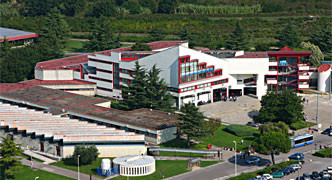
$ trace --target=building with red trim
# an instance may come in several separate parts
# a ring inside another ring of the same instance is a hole
[[[289,89],[297,90],[298,93],[300,89],[309,89],[309,81],[311,73],[310,72],[310,66],[306,63],[308,59],[312,52],[304,51],[295,51],[291,49],[286,46],[279,51],[268,51],[269,61],[269,72],[266,76],[266,82],[268,85],[268,90],[280,90],[285,87]]]
[[[38,35],[37,33],[27,32],[24,31],[7,28],[0,27],[0,43],[3,43],[5,38],[7,41],[13,44],[24,44],[24,45],[33,41],[34,39],[34,38],[38,37]]]

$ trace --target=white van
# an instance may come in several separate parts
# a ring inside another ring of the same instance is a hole
[[[327,170],[330,175],[332,175],[332,167],[327,167]]]

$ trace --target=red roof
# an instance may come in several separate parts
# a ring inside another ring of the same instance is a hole
[[[281,49],[279,50],[282,51],[294,51],[294,50],[286,46]]]
[[[92,85],[96,83],[78,80],[42,80],[34,79],[32,80],[24,81],[17,83],[1,83],[0,86],[0,93],[12,91],[29,87],[37,86],[42,85]]]
[[[66,66],[77,64],[84,63],[88,62],[88,55],[79,55],[77,56],[69,57],[58,59],[41,62],[37,63],[36,68],[37,69],[47,70],[60,69],[65,69],[65,65]]]
[[[154,50],[166,48],[180,45],[181,44],[188,42],[186,41],[157,41],[155,42],[147,43],[147,45],[149,45],[152,50]]]
[[[325,64],[321,65],[318,69],[318,72],[324,72],[329,70],[330,68],[331,70],[331,65],[329,64]]]
[[[234,57],[235,58],[268,58],[268,56],[266,52],[244,52],[244,55],[242,55]]]

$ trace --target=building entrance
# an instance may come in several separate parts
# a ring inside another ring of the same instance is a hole
[[[227,96],[227,89],[225,88],[220,88],[218,89],[214,89],[213,92],[213,102],[215,102],[223,100],[223,97],[226,96]]]
[[[256,88],[254,87],[245,87],[244,90],[244,95],[257,95],[256,92]]]

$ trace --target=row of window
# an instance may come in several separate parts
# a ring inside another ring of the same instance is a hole
[[[210,72],[206,72],[192,75],[181,77],[181,83],[183,83],[199,80],[208,78],[216,76],[221,76],[222,74],[222,70],[216,70],[218,71]]]
[[[125,82],[132,83],[132,80],[124,78],[120,78],[120,82]]]
[[[228,79],[225,79],[221,80],[215,81],[214,80],[213,85],[216,85],[226,83],[228,82]]]
[[[98,89],[106,91],[113,92],[113,90],[111,89],[101,87],[97,86],[97,90]]]
[[[130,70],[124,69],[120,69],[121,74],[122,73],[129,74],[132,72]]]
[[[121,56],[121,58],[140,58],[145,57],[151,55],[149,54],[138,54],[132,53],[128,54],[126,53],[122,53]]]
[[[184,88],[181,89],[181,92],[192,91],[190,90],[198,89],[211,86],[211,83],[204,83],[206,84],[201,84],[196,86],[192,86]]]
[[[96,68],[96,70],[101,72],[108,73],[112,74],[114,72],[111,71],[102,69]]]
[[[113,64],[113,62],[106,61],[102,60],[93,59],[89,59],[89,61],[98,62],[108,64]]]

